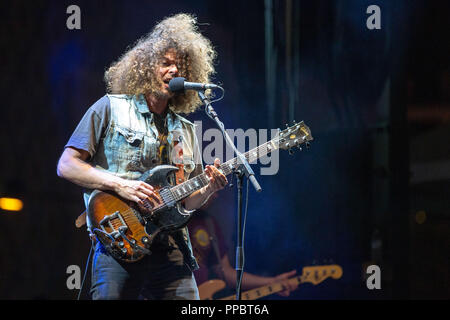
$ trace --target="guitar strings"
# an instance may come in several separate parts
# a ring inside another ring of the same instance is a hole
[[[196,191],[208,183],[210,182],[205,172],[196,177],[166,190],[170,190],[170,194],[165,194],[177,202],[182,199],[190,192]],[[279,143],[280,137],[277,137],[247,152],[243,155],[249,163],[250,163],[256,160],[260,157],[264,156],[273,151],[269,146],[274,142]],[[220,165],[220,168],[226,176],[232,172],[232,168],[237,166],[238,158],[234,158]],[[154,211],[166,208],[167,205],[160,195],[160,199],[163,203],[152,208],[150,206],[150,201],[147,199],[144,200],[144,207],[150,211]],[[121,213],[124,218],[130,218],[135,217],[135,213],[131,207],[129,207]],[[110,221],[114,228],[122,225],[122,221],[119,219],[112,219]],[[180,189],[185,192],[179,193]]]
[[[189,191],[195,191],[207,184],[209,180],[205,172],[181,184],[174,186],[170,188],[175,201],[178,201],[184,198]],[[273,151],[269,146],[273,142],[279,142],[280,138],[277,137],[247,152],[243,155],[249,163],[254,161],[263,156],[264,156]],[[238,158],[234,158],[224,163],[219,167],[223,172],[226,176],[232,172],[232,168],[237,166]],[[186,192],[187,188],[188,192]]]

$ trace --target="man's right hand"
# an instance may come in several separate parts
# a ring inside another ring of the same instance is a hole
[[[64,151],[58,163],[57,170],[58,175],[76,184],[89,189],[109,190],[113,191],[123,198],[135,202],[143,207],[145,199],[151,200],[153,207],[162,202],[155,192],[154,188],[150,185],[142,181],[129,180],[118,177],[104,171],[98,170],[86,162],[90,154],[85,150],[68,147]]]
[[[114,190],[117,194],[124,198],[135,202],[140,205],[144,205],[144,200],[149,199],[153,202],[162,203],[152,186],[142,181],[138,181],[132,180],[121,179],[115,187]]]

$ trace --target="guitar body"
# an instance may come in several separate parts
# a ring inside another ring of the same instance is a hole
[[[209,280],[199,285],[198,288],[199,292],[200,300],[213,300],[213,295],[226,287],[225,281],[217,279],[212,279],[214,280]]]
[[[161,232],[167,232],[184,227],[190,219],[192,211],[185,210],[181,204],[172,200],[169,193],[171,185],[169,181],[170,177],[178,168],[174,166],[160,165],[144,173],[139,179],[153,186],[159,200],[165,204],[162,209],[158,209],[156,202],[148,202],[150,208],[146,211],[133,202],[122,198],[113,192],[94,190],[89,200],[87,213],[90,220],[92,231],[110,254],[117,259],[128,262],[140,261],[147,254],[151,254],[150,247],[157,235]]]

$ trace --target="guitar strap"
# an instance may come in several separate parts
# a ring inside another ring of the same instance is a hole
[[[75,222],[75,226],[78,228],[80,228],[84,225],[86,224],[86,211],[84,211],[84,212],[80,214],[77,218]]]
[[[175,185],[176,184],[177,185],[183,182],[184,182],[185,178],[184,173],[183,150],[182,146],[183,144],[181,140],[181,136],[179,137],[180,141],[176,141],[174,142],[174,146],[175,158],[173,162],[176,167],[178,167],[178,170],[175,175],[176,179]]]

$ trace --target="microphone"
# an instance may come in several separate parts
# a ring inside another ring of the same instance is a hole
[[[209,84],[190,82],[185,81],[185,78],[181,77],[177,77],[170,80],[169,85],[169,90],[173,92],[177,92],[187,90],[194,90],[199,91],[209,89],[217,88],[220,86],[213,84]]]

